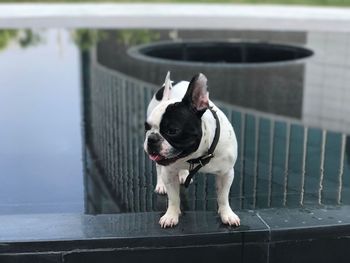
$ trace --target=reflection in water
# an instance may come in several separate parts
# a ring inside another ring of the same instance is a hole
[[[2,50],[6,48],[11,40],[17,36],[17,31],[15,30],[0,30],[0,50]]]
[[[162,83],[165,70],[170,70],[174,79],[191,79],[193,72],[203,72],[209,79],[210,96],[214,100],[224,101],[228,103],[286,116],[301,118],[305,60],[294,60],[287,63],[279,61],[283,56],[285,47],[276,50],[277,45],[266,45],[266,42],[282,44],[293,45],[291,54],[295,54],[295,48],[304,45],[306,40],[305,33],[291,33],[251,31],[213,31],[183,30],[177,31],[159,30],[159,42],[140,46],[128,45],[122,45],[114,40],[115,39],[113,31],[108,31],[108,37],[97,44],[97,60],[108,67],[153,84]],[[262,59],[259,54],[269,53],[274,61],[273,63],[227,63],[231,59],[240,57],[246,58],[249,54],[257,60]],[[244,47],[243,43],[254,43],[248,54],[244,48],[233,50],[232,46]],[[172,58],[171,60],[162,60],[154,57],[156,49],[158,56]],[[219,41],[223,45],[232,47],[225,51],[223,47],[217,48]],[[203,63],[209,59],[220,63]],[[190,58],[198,63],[184,62]],[[260,52],[262,46],[266,47],[265,52]],[[208,44],[214,42],[207,39],[215,39],[215,45]],[[154,55],[145,57],[145,53]]]
[[[159,34],[155,32],[148,30],[143,29],[135,30],[131,30],[123,29],[115,31],[109,31],[109,34],[105,31],[86,29],[80,29],[72,31],[72,37],[74,42],[81,50],[85,51],[97,45],[100,41],[110,38],[112,42],[118,43],[125,46],[141,44],[148,43],[159,39]]]
[[[73,31],[71,35],[74,42],[79,48],[80,50],[85,51],[96,45],[98,41],[102,40],[106,37],[106,33],[102,31],[86,29],[78,29],[74,31]]]
[[[312,47],[318,55],[313,58],[312,63],[307,64],[305,75],[303,109],[303,118],[305,122],[318,127],[329,128],[340,131],[350,132],[350,108],[348,104],[350,100],[350,91],[349,87],[350,77],[349,71],[350,65],[350,34],[323,32],[310,32],[308,35],[308,45]]]
[[[26,30],[0,30],[0,50],[3,50],[7,48],[9,44],[13,41],[17,42],[20,46],[20,47],[25,48],[39,44],[42,40],[42,34],[41,36],[38,32],[28,29],[24,29]]]
[[[105,33],[101,31],[91,30],[71,30],[53,29],[41,30],[22,29],[18,30],[0,30],[0,67],[2,73],[0,81],[0,214],[83,212],[83,189],[81,141],[80,100],[79,96],[80,76],[79,51],[76,46],[83,50],[88,50],[104,37]],[[147,35],[148,30],[119,30],[113,34],[115,42],[126,44],[153,40],[156,34]],[[97,201],[107,204],[109,200]],[[113,206],[113,211],[118,211],[117,207]],[[100,196],[106,199],[111,197]],[[97,170],[92,173],[97,174]]]
[[[62,30],[49,30],[45,32],[40,32],[41,45],[32,46],[39,41],[34,36],[37,32],[26,34],[27,30],[15,31],[16,35],[13,41],[23,40],[22,45],[17,42],[11,42],[6,49],[0,52],[0,186],[0,214],[43,213],[83,212],[83,184],[81,156],[81,149],[82,145],[81,136],[79,93],[79,51],[71,42],[69,32]],[[59,44],[56,36],[61,36]]]
[[[349,203],[349,175],[350,171],[349,154],[349,140],[346,133],[334,132],[306,126],[297,120],[276,116],[221,103],[219,104],[234,126],[239,144],[239,156],[235,168],[235,180],[230,194],[232,206],[237,208],[294,207],[310,205],[339,204]],[[153,190],[156,182],[154,165],[144,153],[142,147],[144,136],[143,125],[147,105],[156,87],[105,67],[97,63],[93,57],[89,68],[90,84],[84,98],[84,112],[86,136],[85,161],[87,182],[86,212],[93,213],[127,211],[125,212],[165,210],[165,197],[154,194]],[[209,175],[197,175],[193,184],[187,189],[182,189],[182,205],[185,210],[215,210],[216,206],[214,178]]]
[[[129,30],[107,31],[82,30],[72,31],[62,35],[56,31],[0,30],[0,49],[8,48],[7,52],[1,52],[4,73],[0,106],[16,110],[2,111],[1,126],[1,175],[7,175],[0,185],[3,203],[16,213],[81,211],[81,204],[80,157],[78,94],[74,88],[78,86],[78,75],[77,50],[69,44],[73,41],[82,50],[84,139],[85,209],[87,213],[96,213],[165,210],[166,197],[153,194],[156,173],[153,164],[144,153],[142,147],[144,136],[143,125],[146,107],[156,87],[139,79],[149,80],[159,77],[153,68],[146,67],[141,76],[137,69],[140,65],[127,56],[126,50],[132,45],[167,39],[211,37],[215,39],[221,37],[240,39],[256,39],[273,38],[274,42],[306,45],[315,51],[315,56],[304,64],[292,80],[288,80],[288,86],[282,80],[275,96],[271,96],[265,82],[261,83],[271,103],[266,103],[272,108],[266,111],[281,115],[291,109],[295,112],[286,115],[297,116],[300,120],[268,114],[223,103],[220,105],[233,123],[239,142],[239,158],[235,167],[236,176],[231,193],[231,203],[235,208],[292,207],[313,205],[349,203],[350,169],[350,126],[348,98],[350,34],[320,33],[287,33],[291,38],[285,38],[285,33],[247,32],[238,31],[202,33],[198,31],[171,31]],[[198,176],[188,189],[181,189],[183,210],[216,210],[214,178],[210,175]],[[98,54],[99,63],[107,64],[116,70],[111,70],[97,63],[88,51],[97,44],[97,51],[106,50],[104,54]],[[34,206],[23,209],[13,206],[23,199]],[[262,100],[262,96],[235,96],[242,100]],[[107,35],[120,49],[103,41]],[[49,207],[37,207],[40,200],[46,200]],[[46,44],[23,51],[19,48],[41,44]],[[79,201],[67,210],[67,204],[73,200]],[[69,53],[57,53],[57,48],[61,51],[67,46]],[[288,99],[281,99],[288,95],[283,93],[286,88],[290,93]],[[283,79],[281,74],[276,74],[276,79]],[[251,81],[257,80],[248,74]],[[22,66],[21,77],[17,77]],[[24,109],[21,116],[17,112]],[[10,62],[15,65],[9,69]]]

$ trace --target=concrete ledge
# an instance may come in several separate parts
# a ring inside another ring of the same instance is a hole
[[[168,262],[213,262],[217,259],[223,262],[228,257],[234,255],[236,262],[320,262],[348,262],[350,254],[349,247],[350,222],[349,206],[338,207],[301,209],[276,208],[253,211],[238,211],[243,223],[239,228],[233,228],[222,225],[215,212],[187,212],[182,215],[179,225],[171,229],[161,229],[157,222],[161,214],[157,212],[101,215],[57,214],[40,214],[16,216],[0,216],[0,262],[54,262],[58,263],[83,262],[126,262],[130,263],[144,261],[157,263],[163,262],[165,257],[169,257]]]
[[[335,8],[265,5],[204,4],[89,4],[25,4],[0,4],[0,28],[19,28],[23,27],[40,28],[46,27],[93,28],[175,28],[184,29],[188,28],[205,29],[248,29],[291,30],[296,31],[303,30],[330,31],[350,32],[350,8]]]

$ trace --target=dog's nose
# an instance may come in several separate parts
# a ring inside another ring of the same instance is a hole
[[[156,133],[153,133],[148,136],[148,144],[147,149],[148,147],[148,153],[158,153],[160,151],[161,147],[161,139],[162,139],[160,135]]]
[[[153,133],[149,135],[148,138],[148,144],[150,145],[157,144],[160,140],[161,138],[159,134]]]

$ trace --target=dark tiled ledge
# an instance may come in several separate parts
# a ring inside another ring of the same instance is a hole
[[[218,216],[213,212],[187,212],[181,217],[179,225],[172,229],[161,229],[158,223],[161,213],[157,212],[102,215],[57,214],[0,216],[0,251],[4,253],[13,253],[38,251],[42,252],[49,251],[67,251],[75,249],[150,247],[171,247],[186,246],[215,245],[231,243],[254,242],[266,242],[268,238],[268,230],[265,224],[252,212],[238,212],[244,224],[238,228],[228,227],[222,225]]]
[[[266,209],[254,211],[238,211],[243,224],[238,228],[232,228],[222,225],[217,215],[213,212],[186,212],[181,218],[180,224],[172,229],[161,229],[158,224],[160,213],[156,212],[146,213],[99,215],[59,214],[0,216],[0,262],[14,262],[23,258],[28,262],[96,262],[103,259],[103,262],[134,262],[145,259],[157,262],[163,261],[164,257],[170,258],[170,262],[179,260],[195,262],[207,262],[231,256],[238,262],[303,262],[327,262],[329,254],[334,254],[338,262],[346,262],[350,255],[350,250],[341,248],[350,246],[350,242],[347,238],[350,234],[350,208],[346,206],[338,207],[307,209]]]

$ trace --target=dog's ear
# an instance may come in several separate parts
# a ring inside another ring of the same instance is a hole
[[[207,88],[207,79],[205,75],[201,73],[197,73],[191,80],[186,93],[182,101],[187,105],[194,109],[201,117],[203,114],[209,106],[209,98]]]
[[[170,71],[168,71],[165,79],[164,86],[163,96],[162,100],[165,101],[170,99],[171,92],[172,86],[172,84],[170,78]]]

